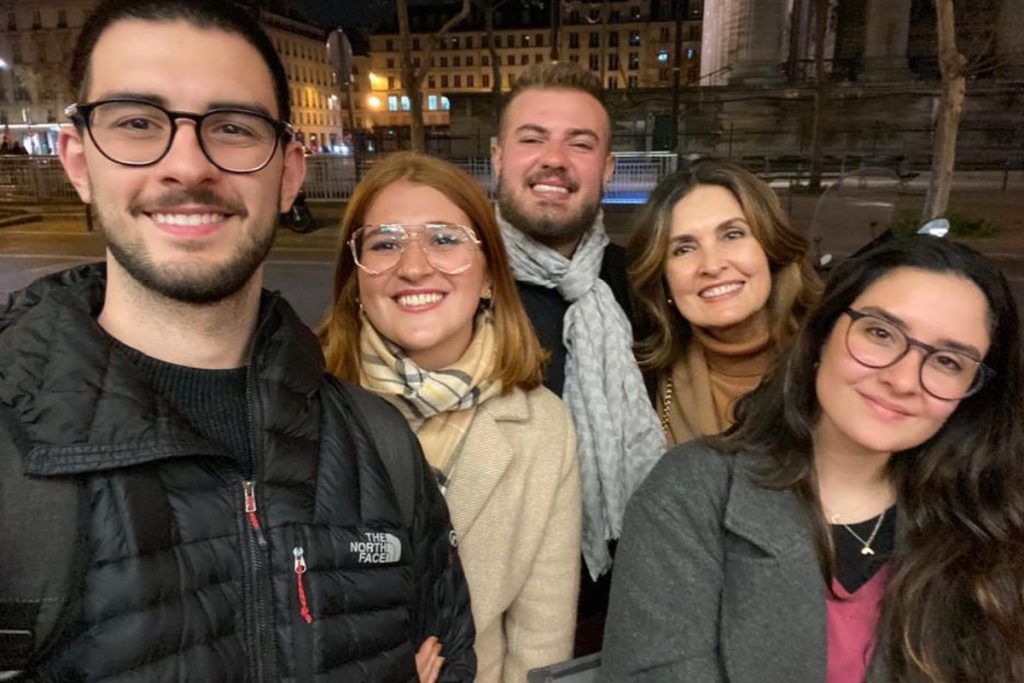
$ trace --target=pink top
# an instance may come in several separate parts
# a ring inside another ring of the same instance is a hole
[[[881,610],[881,602],[890,571],[889,565],[885,565],[879,569],[869,581],[852,594],[848,593],[837,579],[833,579],[834,593],[844,599],[838,600],[829,595],[827,599],[827,670],[826,683],[863,683],[874,648],[874,637]]]

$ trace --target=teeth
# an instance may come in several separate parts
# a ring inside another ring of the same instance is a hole
[[[548,192],[567,193],[569,192],[568,188],[564,187],[545,184],[537,184],[533,186],[534,190],[542,192]]]
[[[724,295],[738,290],[743,286],[742,283],[735,283],[731,284],[721,285],[701,291],[699,294],[702,298],[712,298]]]
[[[409,307],[423,306],[435,303],[442,299],[444,295],[437,293],[430,294],[419,294],[400,296],[397,300],[400,306]]]
[[[225,214],[219,213],[195,214],[179,214],[155,213],[151,215],[155,222],[163,224],[175,225],[194,226],[207,225],[223,221],[225,218]]]

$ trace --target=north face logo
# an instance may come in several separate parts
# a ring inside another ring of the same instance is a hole
[[[350,546],[350,552],[358,555],[358,562],[366,564],[387,564],[397,562],[401,559],[401,542],[396,536],[385,532],[364,532],[365,541],[351,541]]]

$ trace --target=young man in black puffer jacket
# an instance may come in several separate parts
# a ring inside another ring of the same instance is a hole
[[[470,681],[475,671],[469,598],[444,502],[403,419],[387,405],[325,375],[318,343],[281,297],[262,291],[262,263],[272,242],[276,216],[290,205],[305,177],[303,154],[290,135],[287,81],[271,43],[248,15],[229,4],[195,0],[120,0],[102,3],[82,29],[71,70],[80,103],[68,108],[75,128],[61,132],[61,161],[108,242],[107,263],[58,273],[15,295],[0,316],[0,628],[0,673],[18,671],[28,680],[381,681],[425,680]]]

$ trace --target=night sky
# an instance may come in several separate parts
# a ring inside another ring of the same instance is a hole
[[[394,12],[394,0],[303,0],[303,4],[309,17],[326,26],[356,27],[361,26],[373,27]]]

